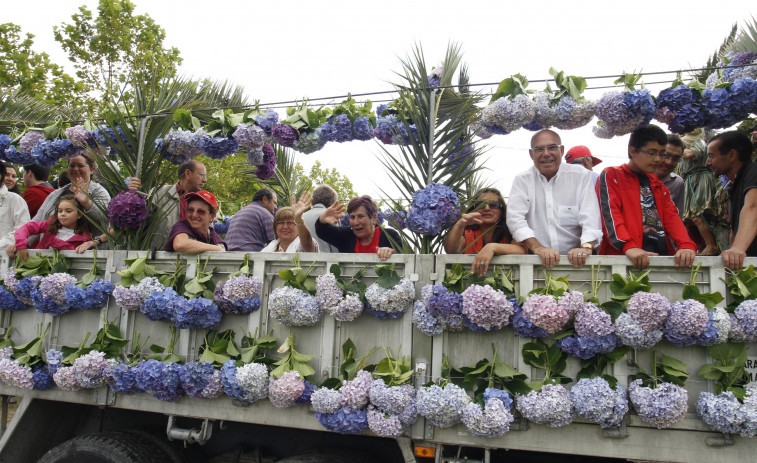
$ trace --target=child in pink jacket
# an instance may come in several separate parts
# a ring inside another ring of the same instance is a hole
[[[56,213],[44,221],[28,222],[17,230],[14,235],[16,240],[15,249],[22,260],[28,259],[29,238],[35,235],[42,234],[42,238],[31,248],[36,249],[44,249],[73,250],[83,243],[92,239],[90,232],[91,228],[89,222],[80,211],[82,207],[74,196],[66,194],[60,197],[56,205]],[[9,246],[9,256],[11,250]]]

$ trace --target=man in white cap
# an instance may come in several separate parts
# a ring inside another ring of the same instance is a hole
[[[593,171],[593,167],[602,162],[600,159],[593,156],[588,147],[581,145],[579,145],[572,148],[566,153],[565,158],[566,163],[580,165],[592,172],[592,180],[595,185],[599,175]]]

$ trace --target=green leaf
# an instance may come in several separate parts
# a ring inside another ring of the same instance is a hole
[[[283,280],[287,281],[291,281],[295,279],[295,275],[293,271],[289,269],[287,269],[279,271],[279,277]]]
[[[685,372],[687,368],[686,364],[672,357],[663,354],[661,357],[661,361],[662,365],[681,372]]]
[[[156,344],[152,344],[149,348],[150,351],[155,353],[158,354],[165,352],[165,348],[162,346]]]

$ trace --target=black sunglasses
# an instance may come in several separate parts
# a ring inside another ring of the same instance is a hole
[[[474,209],[482,209],[486,207],[487,205],[492,209],[498,208],[502,207],[502,203],[496,200],[491,200],[493,201],[474,201],[472,205]]]

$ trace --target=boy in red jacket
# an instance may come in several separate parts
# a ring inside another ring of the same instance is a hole
[[[667,155],[665,150],[667,141],[666,132],[654,125],[646,125],[635,130],[631,135],[628,147],[629,162],[625,165],[605,168],[596,185],[602,218],[604,235],[598,254],[625,254],[637,268],[646,268],[649,264],[649,256],[674,255],[676,267],[690,268],[696,254],[696,245],[689,237],[668,190],[653,173]]]

